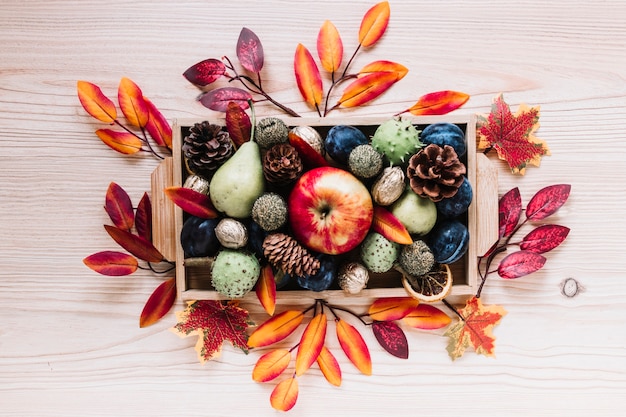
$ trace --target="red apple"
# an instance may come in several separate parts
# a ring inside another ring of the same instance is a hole
[[[302,175],[294,186],[288,200],[288,213],[293,235],[295,239],[309,249],[326,254],[339,254],[347,252],[359,245],[368,233],[373,219],[373,203],[368,189],[354,176],[348,172],[338,168],[327,166],[313,169]]]

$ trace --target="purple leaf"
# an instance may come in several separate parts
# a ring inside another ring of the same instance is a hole
[[[237,52],[237,56],[242,66],[247,70],[254,73],[259,73],[263,67],[264,61],[264,54],[262,44],[256,34],[249,29],[244,27],[241,31],[239,37],[236,50]]]
[[[569,228],[562,226],[553,224],[540,226],[527,234],[522,240],[520,244],[520,249],[538,253],[538,254],[547,252],[559,246],[566,238],[570,230]]]
[[[520,192],[518,187],[515,187],[502,196],[499,201],[499,237],[502,238],[510,235],[518,224],[522,210],[522,204]]]
[[[407,338],[403,330],[393,321],[374,321],[372,324],[372,330],[377,340],[382,347],[393,356],[403,359],[407,359],[409,355]]]
[[[212,83],[225,73],[225,67],[222,61],[215,59],[207,59],[195,64],[186,70],[183,75],[189,82],[199,87],[203,87]]]
[[[204,106],[212,110],[222,112],[226,112],[228,107],[228,103],[232,101],[237,103],[242,109],[246,109],[249,107],[248,100],[252,99],[251,94],[244,90],[234,87],[226,87],[222,88],[216,89],[201,95],[200,101]]]
[[[530,220],[541,220],[546,218],[556,212],[567,200],[569,196],[571,188],[571,185],[567,184],[558,184],[546,187],[540,190],[532,197],[527,206],[526,211],[526,217]]]
[[[537,253],[525,250],[521,250],[510,254],[503,258],[498,267],[498,273],[502,278],[509,279],[518,278],[532,273],[542,268],[546,261],[545,257]]]

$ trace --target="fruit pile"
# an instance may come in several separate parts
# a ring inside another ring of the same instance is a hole
[[[280,118],[268,117],[257,121],[254,138],[235,149],[225,128],[205,122],[195,124],[185,135],[182,148],[187,175],[184,186],[208,194],[220,218],[204,219],[186,215],[180,238],[185,258],[212,257],[211,284],[216,291],[231,299],[241,298],[254,287],[264,263],[272,265],[278,290],[297,288],[318,291],[339,287],[351,294],[357,294],[366,287],[370,276],[394,270],[401,274],[403,284],[409,294],[423,301],[436,301],[446,296],[452,285],[451,264],[459,261],[468,250],[469,236],[464,217],[472,200],[472,188],[467,179],[464,161],[466,146],[464,131],[453,123],[428,124],[421,132],[410,121],[395,118],[373,127],[338,125],[330,127],[288,126]],[[389,224],[397,224],[410,241],[397,239],[397,233],[389,232]]]

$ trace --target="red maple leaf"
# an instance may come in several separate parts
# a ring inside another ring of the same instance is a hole
[[[512,172],[523,175],[528,164],[539,166],[542,155],[550,155],[549,149],[544,141],[536,137],[535,133],[539,126],[539,107],[530,107],[521,103],[516,113],[512,113],[508,104],[504,102],[501,94],[493,102],[490,115],[479,117],[477,128],[478,140],[477,146],[479,150],[486,150],[495,149],[500,159],[505,160],[508,164]]]
[[[476,353],[488,356],[494,356],[495,340],[492,333],[493,327],[498,324],[501,319],[507,312],[502,306],[494,305],[485,307],[478,297],[472,297],[467,301],[466,305],[463,309],[459,310],[459,314],[464,318],[448,329],[444,335],[449,337],[449,342],[447,347],[450,357],[454,360],[462,356],[467,347],[473,347]]]
[[[182,337],[197,335],[198,341],[195,347],[202,364],[220,355],[224,341],[228,341],[235,347],[239,348],[248,353],[246,330],[250,324],[248,311],[239,307],[236,301],[225,302],[210,300],[190,301],[184,311],[177,312],[178,323],[171,330]]]

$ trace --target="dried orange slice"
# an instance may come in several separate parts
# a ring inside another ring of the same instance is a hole
[[[405,289],[411,296],[423,302],[433,302],[440,301],[448,295],[452,287],[453,280],[451,270],[447,264],[441,264],[435,267],[429,272],[420,276],[414,276],[407,274],[403,274],[402,282]]]

